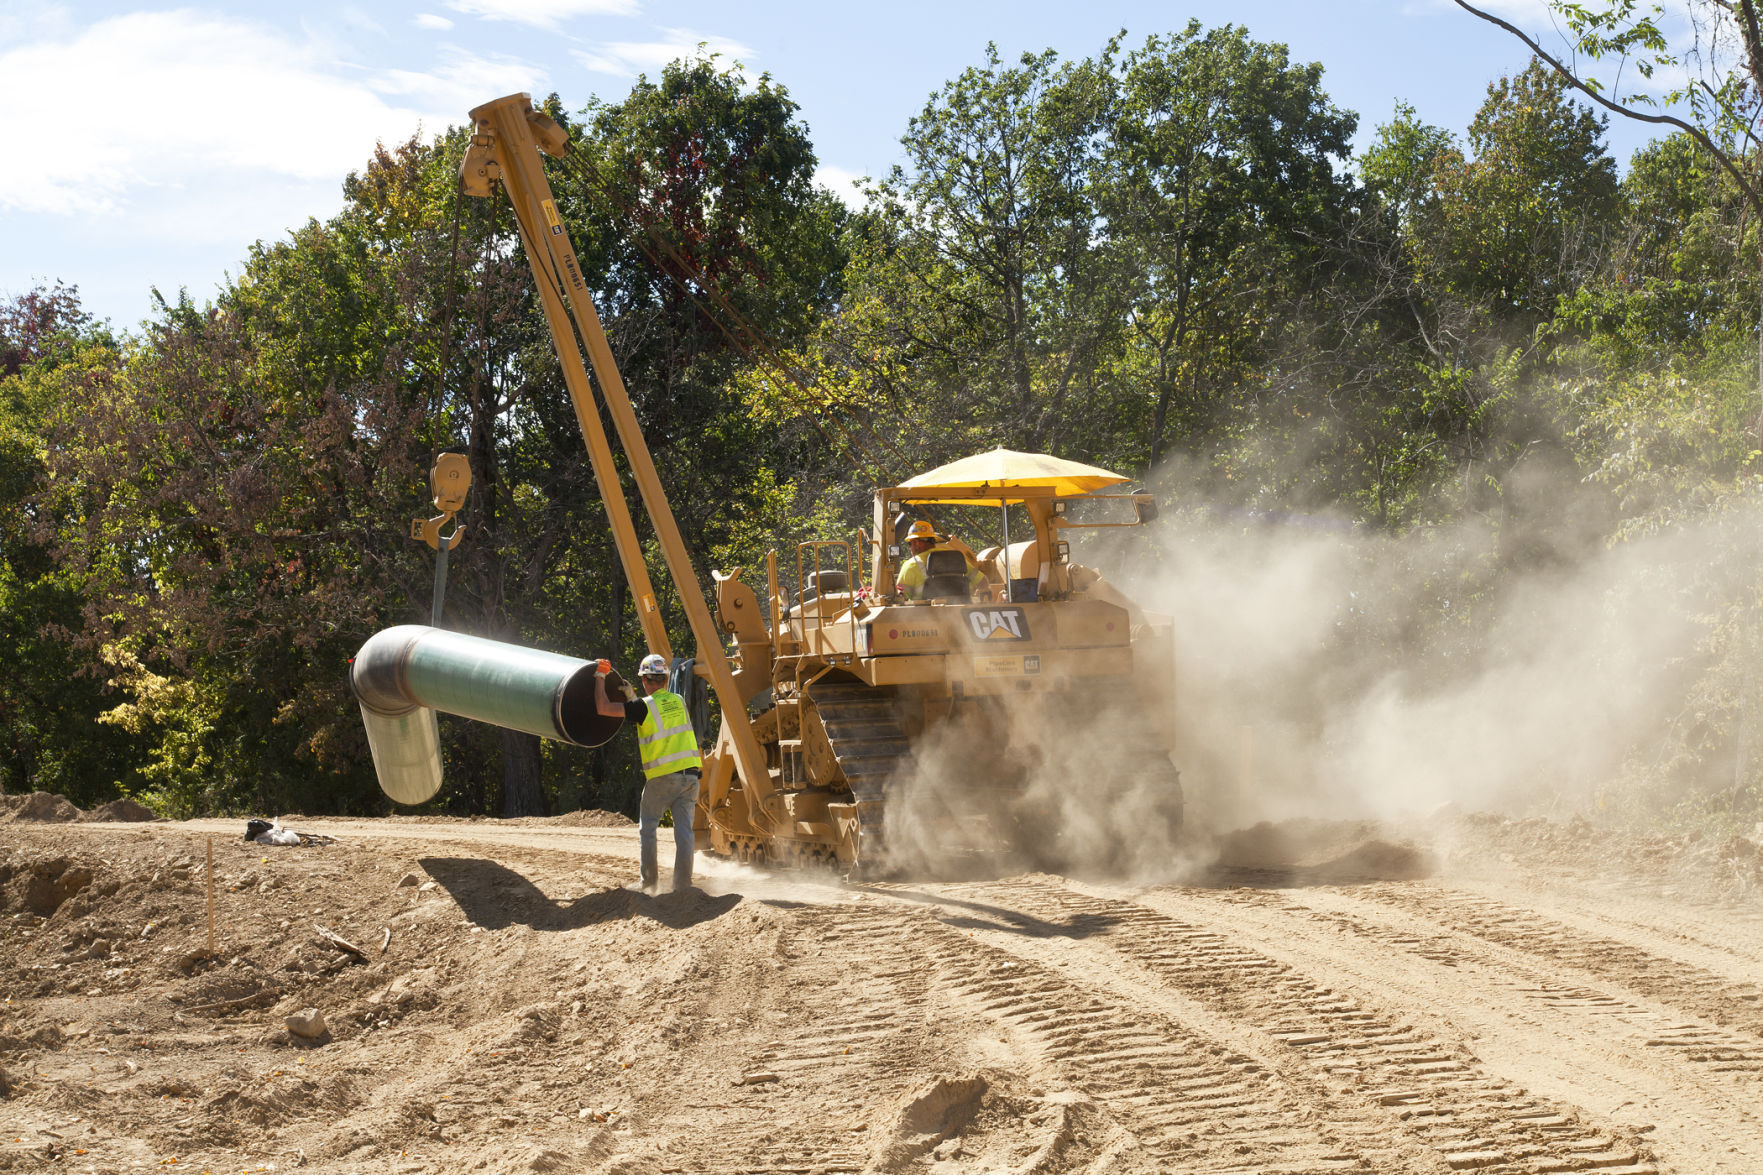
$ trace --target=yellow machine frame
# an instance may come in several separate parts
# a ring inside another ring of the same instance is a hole
[[[880,825],[880,790],[889,764],[944,699],[1050,695],[1128,683],[1152,700],[1173,697],[1173,665],[1165,620],[1142,612],[1090,570],[1069,564],[1066,503],[1049,488],[880,488],[875,495],[874,533],[858,546],[837,540],[803,543],[795,554],[798,592],[814,570],[829,590],[792,602],[779,582],[776,552],[767,559],[767,608],[736,571],[713,573],[717,614],[712,618],[542,168],[539,153],[565,154],[566,132],[519,93],[473,109],[474,133],[459,172],[465,193],[488,198],[499,183],[514,208],[521,238],[650,651],[671,657],[671,647],[593,393],[595,385],[612,419],[695,639],[700,672],[708,677],[721,709],[721,725],[705,761],[696,824],[700,846],[750,859],[855,863]],[[988,580],[982,596],[956,604],[894,601],[893,524],[907,509],[931,504],[1000,505],[1019,505],[1031,520],[1032,536],[973,556]],[[748,705],[768,690],[773,704],[754,719]],[[826,579],[828,557],[843,565],[844,584]],[[869,588],[857,592],[862,553],[869,557]],[[1148,495],[1086,495],[1133,501],[1143,514]],[[1033,582],[1033,599],[1018,599],[1014,585]],[[733,663],[723,647],[726,637],[736,646]]]

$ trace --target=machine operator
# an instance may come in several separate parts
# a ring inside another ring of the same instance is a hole
[[[947,545],[948,537],[938,535],[930,522],[920,519],[913,523],[907,534],[907,544],[912,554],[902,564],[896,578],[896,593],[908,600],[922,599],[923,588],[928,578],[928,556],[932,551],[942,549],[960,550],[967,568],[969,592],[977,593],[986,586],[987,580],[969,552]]]

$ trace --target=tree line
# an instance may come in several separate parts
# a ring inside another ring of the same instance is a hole
[[[678,60],[616,102],[544,103],[575,144],[548,175],[697,565],[761,567],[766,548],[851,533],[865,521],[871,487],[992,446],[1058,452],[1233,510],[1330,514],[1363,529],[1408,535],[1474,518],[1498,537],[1489,557],[1438,587],[1440,598],[1496,592],[1502,575],[1745,505],[1757,481],[1757,228],[1737,179],[1688,134],[1651,141],[1620,172],[1604,141],[1608,122],[1541,61],[1494,81],[1467,129],[1433,127],[1400,105],[1355,154],[1359,117],[1330,101],[1322,69],[1240,28],[1189,26],[1137,42],[1118,36],[1087,59],[989,54],[931,95],[901,136],[903,161],[848,204],[814,183],[815,148],[784,85],[711,58]],[[433,556],[407,537],[437,452],[468,453],[476,478],[449,576],[446,623],[480,635],[632,664],[643,651],[610,535],[508,207],[454,190],[466,134],[383,145],[345,182],[343,211],[256,246],[213,302],[164,298],[133,332],[91,320],[68,285],[35,289],[0,306],[0,606],[9,671],[0,679],[0,787],[55,790],[84,805],[129,793],[173,815],[231,811],[383,812],[346,675],[349,656],[377,629],[428,618]],[[591,806],[633,811],[638,787],[628,735],[594,753],[444,719],[449,781],[437,809],[521,816]],[[1741,739],[1748,712],[1714,676],[1696,744],[1701,755]],[[1754,591],[1720,597],[1709,647],[1732,645],[1755,626]]]

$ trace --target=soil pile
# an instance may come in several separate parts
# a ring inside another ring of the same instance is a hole
[[[89,821],[128,822],[147,822],[162,819],[143,805],[131,799],[124,798],[108,802],[88,811],[84,818]]]
[[[38,791],[16,796],[0,796],[0,823],[19,821],[31,821],[61,823],[78,821],[85,817],[83,811],[61,796],[46,792]]]
[[[118,822],[148,822],[162,819],[140,803],[128,798],[111,801],[85,812],[60,795],[38,791],[20,795],[0,795],[0,823],[23,821],[54,823],[69,823],[79,821]]]
[[[1221,836],[1214,847],[1213,871],[1255,873],[1296,883],[1407,880],[1428,877],[1437,867],[1430,851],[1410,839],[1390,840],[1388,830],[1372,821],[1328,821],[1309,819],[1278,823],[1265,822]]]

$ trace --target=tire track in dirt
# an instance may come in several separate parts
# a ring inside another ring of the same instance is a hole
[[[1196,1173],[1277,1172],[1283,1175],[1323,1175],[1328,1172],[1412,1169],[1398,1148],[1377,1140],[1352,1111],[1318,1088],[1294,1088],[1255,1059],[1192,1033],[1174,1021],[1098,991],[1076,985],[1049,968],[944,928],[927,931],[941,986],[1035,1043],[1042,1055],[1134,1135],[1143,1152],[1169,1169]]]
[[[1062,920],[1019,919],[1008,935],[1044,949],[1021,951],[962,931],[974,923],[960,908],[996,909],[994,887],[975,887],[972,901],[952,900],[954,889],[875,885],[866,888],[925,906],[922,937],[936,966],[936,990],[955,999],[952,1011],[990,1019],[1013,1032],[1015,1053],[1032,1055],[1105,1108],[1159,1170],[1194,1172],[1277,1172],[1286,1175],[1437,1169],[1434,1151],[1390,1132],[1387,1114],[1342,1086],[1299,1066],[1277,1066],[1238,1047],[1234,1031],[1209,1031],[1160,1001],[1125,995],[1061,972],[1074,951],[1092,959],[1097,952],[1078,941],[1101,935],[1105,919],[1082,915]]]
[[[1741,1035],[1732,1038],[1755,1053],[1763,1043],[1763,987],[1751,982],[1734,982],[1705,968],[1653,953],[1622,941],[1588,933],[1528,910],[1475,894],[1432,887],[1373,885],[1354,891],[1357,897],[1393,907],[1458,934],[1550,961],[1607,985],[1650,998]]]
[[[1533,914],[1561,921],[1583,933],[1635,943],[1662,955],[1728,975],[1732,979],[1763,980],[1763,914],[1741,903],[1686,893],[1676,902],[1634,891],[1631,886],[1602,882],[1553,881],[1544,888],[1517,886],[1503,879],[1453,878],[1437,883],[1530,910]]]
[[[877,1102],[903,1094],[914,1076],[937,1071],[924,1040],[929,978],[912,920],[897,910],[865,902],[801,907],[778,949],[787,970],[780,972],[781,988],[791,997],[772,1010],[787,1027],[744,1060],[743,1073],[775,1074],[777,1079],[733,1088],[726,1102],[691,1123],[706,1138],[700,1170],[725,1175],[771,1172],[793,1175],[831,1175],[861,1171],[868,1162],[871,1137],[865,1128]]]
[[[1743,1039],[1718,1028],[1575,983],[1553,962],[1445,930],[1386,904],[1360,900],[1352,888],[1322,887],[1280,892],[1261,890],[1152,890],[1142,899],[1151,904],[1179,903],[1188,916],[1221,928],[1234,939],[1272,951],[1309,971],[1323,971],[1387,1004],[1427,1006],[1477,1041],[1477,1051],[1508,1071],[1528,1074],[1566,1102],[1627,1107],[1626,1122],[1638,1131],[1660,1129],[1650,1140],[1658,1153],[1693,1170],[1752,1171],[1763,1146],[1756,1071],[1743,1057],[1754,1050]],[[1437,1003],[1440,988],[1451,991],[1449,1003]]]
[[[1350,1100],[1381,1116],[1383,1126],[1429,1149],[1450,1169],[1473,1168],[1502,1175],[1602,1170],[1610,1175],[1644,1175],[1658,1170],[1639,1138],[1612,1124],[1599,1124],[1483,1070],[1474,1059],[1396,1017],[1363,1004],[1273,958],[1243,946],[1212,927],[1186,922],[1134,902],[1102,897],[1036,878],[986,886],[985,899],[1044,921],[1087,918],[1099,929],[1091,936],[1178,993],[1286,1046],[1319,1076],[1351,1084]]]
[[[1500,968],[1508,979],[1519,968],[1532,972],[1531,978],[1512,987],[1515,991],[1565,1013],[1606,1018],[1606,1024],[1588,1035],[1608,1036],[1608,1019],[1629,1027],[1645,1047],[1674,1054],[1675,1058],[1752,1083],[1763,1077],[1763,1040],[1705,1022],[1685,1022],[1685,1016],[1665,1013],[1616,996],[1607,990],[1559,981],[1557,969],[1562,960],[1550,955],[1540,972],[1529,957],[1536,953],[1509,943],[1499,945],[1524,957]],[[1389,902],[1387,893],[1367,893],[1357,890],[1322,900],[1306,894],[1307,901],[1262,891],[1247,900],[1325,924],[1351,934],[1454,967],[1475,957],[1469,942],[1487,939],[1467,929],[1441,933],[1415,927],[1407,901]],[[1318,909],[1316,901],[1382,904],[1403,920],[1401,925],[1375,921],[1338,909]],[[1687,964],[1666,960],[1643,970],[1650,979],[1656,969],[1675,968],[1701,981],[1700,988],[1732,986]],[[1676,1009],[1677,992],[1653,993],[1642,990]],[[1641,954],[1634,947],[1625,947],[1630,956]],[[1618,985],[1632,989],[1636,986],[1618,979]]]

